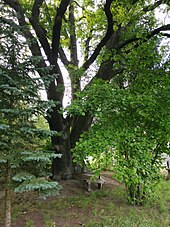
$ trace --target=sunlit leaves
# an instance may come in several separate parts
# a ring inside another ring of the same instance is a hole
[[[112,163],[112,169],[114,167],[118,179],[124,182],[127,189],[129,201],[134,204],[141,204],[147,197],[151,195],[155,188],[155,184],[159,181],[160,177],[161,159],[161,153],[165,152],[169,153],[168,143],[170,136],[170,76],[167,62],[164,63],[164,53],[160,54],[158,50],[155,46],[159,45],[154,39],[149,42],[144,43],[137,48],[123,56],[117,56],[126,67],[124,71],[121,75],[123,84],[119,84],[116,77],[110,83],[94,80],[92,85],[89,89],[85,89],[82,98],[79,94],[76,101],[68,109],[68,113],[71,109],[71,114],[74,114],[74,104],[80,111],[87,111],[94,116],[93,124],[89,131],[83,134],[73,151],[75,160],[81,162],[81,159],[87,159],[91,156],[91,166],[95,172],[103,169],[105,162]]]

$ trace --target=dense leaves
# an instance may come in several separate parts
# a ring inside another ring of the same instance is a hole
[[[170,136],[170,79],[168,59],[164,62],[164,57],[155,49],[147,59],[146,45],[138,49],[133,51],[133,55],[126,60],[127,70],[122,74],[124,81],[123,87],[116,86],[114,80],[110,83],[99,80],[93,82],[91,88],[86,90],[83,95],[78,95],[78,101],[73,102],[72,106],[67,109],[71,114],[75,114],[73,111],[78,109],[80,114],[88,110],[94,117],[93,125],[89,131],[84,133],[74,151],[75,160],[81,163],[82,158],[88,161],[90,155],[92,162],[92,167],[94,172],[100,172],[103,168],[107,168],[111,162],[115,169],[117,178],[125,183],[128,193],[131,202],[137,204],[141,202],[154,191],[155,185],[160,178],[160,172],[162,160],[161,155],[164,152],[169,153],[168,143]],[[140,65],[132,63],[137,60],[140,59]],[[153,43],[147,46],[147,52],[152,47]],[[83,105],[80,104],[82,99]]]

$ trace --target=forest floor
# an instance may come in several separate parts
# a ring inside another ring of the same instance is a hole
[[[12,223],[12,227],[76,227],[80,226],[95,227],[111,227],[109,226],[118,227],[170,227],[170,180],[166,181],[163,181],[159,187],[155,200],[149,201],[143,206],[132,206],[128,205],[124,186],[112,178],[112,172],[103,172],[102,177],[106,180],[102,190],[98,190],[95,184],[92,185],[92,192],[88,192],[86,184],[81,178],[76,180],[59,181],[63,188],[57,196],[51,197],[45,200],[41,199],[34,193],[13,194]],[[4,227],[4,218],[3,214],[4,208],[4,195],[2,191],[0,193],[0,227]]]

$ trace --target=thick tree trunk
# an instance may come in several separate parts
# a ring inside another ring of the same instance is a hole
[[[54,180],[61,180],[61,179],[65,180],[72,179],[73,177],[74,171],[73,167],[71,151],[70,146],[70,144],[68,144],[68,140],[65,140],[63,139],[61,144],[59,146],[58,144],[54,146],[55,148],[56,153],[61,154],[62,154],[62,156],[61,158],[57,158],[53,159],[52,166],[52,175]]]
[[[11,170],[12,172],[11,167],[9,161],[7,163],[7,167],[6,182],[5,197],[5,227],[11,227]]]
[[[62,135],[60,136],[56,136],[52,137],[52,146],[56,154],[60,154],[62,155],[61,158],[57,158],[53,159],[52,164],[52,178],[53,180],[57,180],[64,179],[62,180],[72,179],[73,177],[73,172],[74,174],[73,168],[72,159],[70,141],[70,127],[65,125],[67,125],[67,122],[58,114],[58,110],[55,110],[56,112],[57,113],[53,112],[49,121],[50,129],[58,132],[62,132]]]

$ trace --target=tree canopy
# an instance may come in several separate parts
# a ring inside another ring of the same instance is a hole
[[[76,93],[87,89],[95,84],[95,79],[100,79],[106,81],[114,81],[114,85],[124,90],[127,80],[129,84],[136,79],[136,74],[135,70],[144,70],[148,67],[147,63],[153,53],[152,48],[146,48],[151,45],[156,46],[155,39],[169,38],[170,24],[161,24],[155,18],[154,14],[155,10],[161,6],[164,6],[164,13],[167,13],[169,9],[169,0],[145,1],[141,0],[121,1],[114,1],[110,0],[102,1],[94,1],[88,0],[78,1],[67,0],[55,1],[36,0],[32,1],[28,0],[24,1],[20,0],[3,0],[1,4],[2,8],[2,14],[1,19],[7,24],[11,24],[15,25],[19,34],[27,40],[29,50],[31,55],[35,57],[41,57],[36,69],[42,80],[47,94],[47,99],[55,101],[56,105],[48,113],[48,122],[51,130],[63,133],[58,136],[52,136],[52,142],[55,150],[59,153],[63,154],[61,159],[54,159],[52,167],[53,176],[61,177],[66,179],[72,177],[73,171],[71,149],[74,148],[82,133],[90,128],[93,121],[94,116],[88,109],[80,113],[79,107],[72,115],[61,111],[65,90],[68,94],[67,85],[65,78],[69,81],[70,89],[69,97],[71,102],[77,99]],[[97,91],[100,95],[103,101],[108,99],[101,89]],[[141,68],[135,66],[144,58]],[[41,69],[50,69],[46,78],[46,71]],[[131,67],[131,73],[127,74],[128,67]],[[147,55],[143,56],[142,50],[145,50]],[[15,12],[13,16],[8,13],[11,11]],[[130,66],[126,64],[131,58]],[[136,50],[136,58],[134,58],[134,50]],[[131,99],[135,97],[130,93]],[[135,82],[142,84],[140,80]],[[85,99],[81,99],[83,105]],[[63,70],[63,65],[66,71]],[[139,100],[134,101],[139,103]]]

